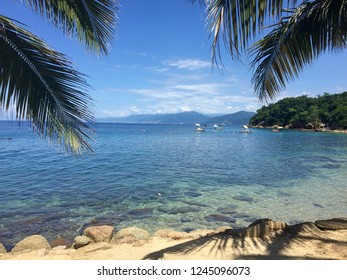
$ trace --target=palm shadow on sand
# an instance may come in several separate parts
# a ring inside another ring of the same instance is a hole
[[[286,230],[277,233],[271,236],[259,237],[246,237],[241,235],[240,230],[227,230],[223,232],[191,240],[147,254],[143,259],[146,260],[153,260],[166,259],[166,255],[179,259],[184,256],[190,254],[194,260],[194,255],[204,256],[208,259],[241,259],[245,260],[262,259],[276,260],[293,259],[309,259],[313,260],[324,259],[337,259],[333,255],[329,254],[328,249],[334,248],[343,252],[347,252],[347,239],[339,240],[328,235],[327,232],[315,228],[307,229],[307,223],[293,226]],[[317,254],[312,253],[312,245],[318,250]],[[296,253],[294,248],[300,248],[300,252]],[[304,252],[307,248],[307,253]]]

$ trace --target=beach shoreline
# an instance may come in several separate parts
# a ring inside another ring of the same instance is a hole
[[[145,230],[134,227],[127,228],[117,231],[111,226],[92,226],[84,230],[84,234],[75,238],[74,244],[70,246],[55,244],[49,244],[43,236],[35,235],[26,238],[15,245],[11,252],[7,252],[0,242],[0,260],[107,260],[154,260],[158,259],[169,260],[214,260],[237,259],[326,259],[347,260],[347,218],[333,218],[333,219],[289,225],[283,222],[273,221],[269,219],[258,219],[245,228],[239,229],[233,229],[229,227],[223,227],[213,230],[195,230],[191,232],[180,232],[169,229],[159,230],[151,235]]]

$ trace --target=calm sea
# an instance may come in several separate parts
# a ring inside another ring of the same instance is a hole
[[[199,228],[215,228],[225,225],[236,227],[246,226],[258,218],[269,218],[290,223],[343,216],[347,217],[347,134],[288,131],[273,133],[268,130],[253,129],[252,133],[239,133],[240,127],[225,126],[223,131],[215,131],[209,126],[204,133],[194,132],[194,126],[178,125],[148,125],[99,123],[95,125],[97,136],[94,144],[95,154],[76,159],[63,153],[34,134],[27,125],[1,121],[0,127],[0,241],[8,248],[30,234],[41,234],[51,241],[60,238],[71,240],[90,225],[110,224],[119,229],[131,226],[137,226],[152,232],[160,228],[170,228],[187,231]]]

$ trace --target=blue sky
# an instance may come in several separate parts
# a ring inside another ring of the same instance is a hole
[[[208,32],[205,27],[204,10],[198,5],[193,5],[188,0],[133,0],[121,1],[117,34],[108,57],[99,57],[85,51],[84,46],[72,38],[68,38],[43,19],[35,14],[18,0],[1,0],[0,14],[16,19],[27,25],[29,30],[38,35],[57,50],[68,55],[74,63],[77,69],[88,76],[87,81],[92,87],[89,93],[94,100],[96,117],[118,117],[132,114],[173,113],[185,111],[196,111],[206,114],[226,114],[236,112],[240,110],[255,111],[263,105],[257,100],[252,89],[251,80],[252,73],[247,66],[247,58],[244,58],[246,64],[232,61],[228,55],[224,53],[223,60],[225,68],[223,74],[216,68],[211,68],[210,42],[208,38]],[[345,53],[327,54],[318,59],[301,74],[300,78],[293,81],[279,97],[280,98],[304,95],[315,96],[324,92],[337,93],[347,90],[346,68],[347,58]]]

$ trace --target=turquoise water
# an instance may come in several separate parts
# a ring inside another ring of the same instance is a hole
[[[246,226],[255,219],[265,217],[290,223],[342,216],[347,216],[347,134],[288,131],[273,133],[268,130],[253,129],[253,133],[239,133],[240,128],[227,126],[220,132],[208,127],[205,133],[194,133],[194,127],[182,125],[96,124],[97,139],[94,144],[95,154],[76,159],[61,152],[38,137],[25,124],[19,128],[17,123],[0,122],[0,242],[10,249],[18,241],[31,234],[43,234],[50,242],[60,237],[71,240],[82,232],[86,226],[93,225],[110,224],[119,229],[130,226],[137,226],[152,232],[160,228],[170,228],[187,231],[198,228],[214,228],[225,225],[236,227]]]

